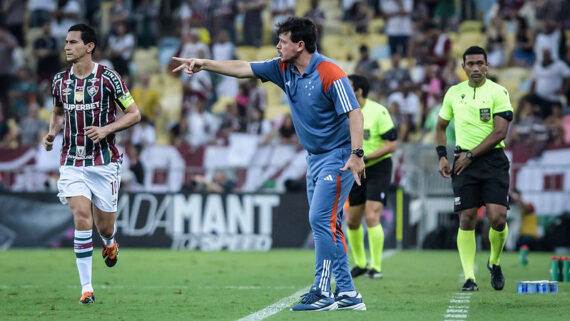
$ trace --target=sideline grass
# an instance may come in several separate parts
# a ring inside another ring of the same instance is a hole
[[[312,284],[314,252],[309,250],[275,250],[268,252],[178,252],[167,250],[137,250],[124,248],[121,252],[118,265],[111,269],[107,268],[95,249],[93,269],[96,305],[79,306],[80,289],[73,250],[16,250],[0,251],[0,320],[236,320],[262,309]],[[372,280],[361,277],[355,280],[357,290],[362,294],[369,311],[341,311],[309,313],[294,313],[285,309],[266,320],[345,320],[350,317],[359,320],[443,320],[450,298],[461,288],[460,265],[456,251],[403,251],[383,261],[384,279]],[[501,260],[507,282],[504,291],[495,291],[491,288],[489,274],[485,267],[489,252],[480,252],[476,259],[477,268],[476,275],[480,290],[472,296],[467,320],[567,320],[570,313],[570,283],[560,283],[559,294],[516,294],[516,281],[548,279],[550,253],[531,253],[529,266],[519,266],[517,253],[505,253]]]

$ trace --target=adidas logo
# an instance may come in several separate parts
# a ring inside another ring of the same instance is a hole
[[[329,181],[333,181],[332,175],[329,174],[329,175],[324,178],[324,180]]]

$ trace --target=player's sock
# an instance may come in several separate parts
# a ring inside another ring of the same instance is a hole
[[[82,287],[82,293],[87,292],[93,292],[91,281],[92,275],[92,255],[93,251],[92,234],[92,230],[87,230],[83,231],[75,230],[74,235],[74,249],[76,257],[76,264],[78,269],[80,280]]]
[[[465,275],[465,279],[473,279],[475,282],[474,268],[474,264],[476,249],[475,234],[475,230],[464,230],[458,229],[457,241],[457,245],[462,265],[463,271]]]
[[[353,229],[347,228],[347,235],[352,254],[356,265],[361,268],[365,268],[367,264],[366,259],[366,255],[364,249],[364,234],[362,224],[357,229]]]
[[[489,265],[499,265],[500,256],[504,247],[508,233],[508,227],[506,223],[503,231],[498,231],[490,227],[489,233],[490,247],[490,252]]]
[[[112,235],[108,238],[106,238],[101,235],[100,235],[103,241],[104,245],[108,247],[109,246],[113,246],[115,243],[114,237],[116,233],[117,229],[116,224],[114,226],[114,230]]]
[[[384,234],[381,224],[376,225],[376,226],[368,228],[368,239],[370,251],[371,261],[371,268],[379,272],[382,272],[381,265],[382,261],[382,257],[384,238]]]

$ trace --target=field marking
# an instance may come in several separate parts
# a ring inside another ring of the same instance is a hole
[[[178,285],[180,286],[172,285],[171,286],[165,285],[159,285],[155,286],[151,285],[134,285],[130,286],[118,285],[99,285],[95,284],[95,289],[99,288],[102,289],[123,289],[127,288],[140,289],[195,289],[225,289],[248,290],[273,289],[295,289],[296,287],[291,285],[283,286],[240,286],[236,285],[216,286],[198,286]],[[11,289],[9,288],[27,289],[50,288],[50,286],[30,285],[0,285],[0,289]],[[65,285],[65,287],[70,288],[76,288],[80,285]]]
[[[443,316],[445,321],[459,321],[466,320],[468,315],[469,308],[469,304],[472,296],[474,292],[456,292],[450,300],[450,304],[447,308],[445,313]],[[463,282],[465,280],[463,272],[459,273],[460,282]],[[476,263],[474,266],[474,273],[477,269]]]
[[[253,313],[245,317],[238,320],[239,321],[257,321],[262,320],[283,310],[289,307],[298,300],[299,296],[307,292],[308,292],[308,288],[304,287],[296,292],[290,296],[282,299],[275,303],[263,309]],[[384,254],[381,256],[385,259],[391,257],[398,251],[394,250],[384,251]]]

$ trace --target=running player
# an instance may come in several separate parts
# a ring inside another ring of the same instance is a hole
[[[63,129],[63,143],[61,157],[60,178],[58,182],[58,196],[64,204],[69,204],[73,214],[75,227],[74,244],[77,266],[82,287],[82,296],[79,303],[88,304],[95,302],[91,280],[92,270],[92,230],[94,221],[104,244],[103,257],[107,266],[112,267],[116,264],[119,245],[114,238],[116,230],[115,218],[120,177],[121,157],[114,142],[114,133],[134,125],[140,120],[140,113],[131,95],[118,74],[113,70],[93,62],[92,57],[97,45],[95,31],[87,25],[81,24],[70,27],[66,37],[65,52],[67,61],[72,63],[71,68],[57,74],[54,78],[52,88],[54,103],[48,134],[42,140],[47,151],[52,149],[55,136]],[[117,120],[116,115],[117,106],[125,115]]]
[[[366,167],[366,176],[361,185],[354,184],[349,195],[349,208],[347,218],[348,229],[347,234],[348,239],[355,263],[351,271],[352,278],[357,277],[366,273],[371,278],[382,278],[382,270],[381,263],[384,239],[384,234],[380,222],[380,218],[383,207],[386,203],[386,195],[391,182],[392,168],[391,153],[395,151],[397,146],[397,133],[388,110],[383,106],[367,98],[370,87],[369,81],[366,77],[354,74],[349,76],[355,95],[360,105],[364,120],[363,141],[364,159]],[[364,245],[364,234],[361,222],[364,213],[366,222],[371,263],[368,269]]]
[[[310,19],[293,17],[280,24],[278,29],[279,41],[276,47],[280,57],[263,62],[229,61],[217,61],[205,59],[185,59],[174,57],[173,59],[182,63],[174,71],[184,70],[189,76],[203,69],[239,78],[256,77],[275,83],[287,94],[291,107],[293,121],[301,144],[308,152],[307,160],[308,166],[306,177],[309,206],[309,220],[314,236],[316,258],[314,283],[298,305],[293,307],[292,311],[308,311],[342,309],[351,310],[366,310],[360,294],[356,292],[349,269],[345,240],[341,229],[342,205],[355,181],[360,185],[360,177],[364,172],[362,141],[362,114],[345,73],[329,59],[316,51],[316,35],[315,26]],[[336,277],[336,296],[331,293],[331,272]]]
[[[478,291],[474,271],[474,262],[476,250],[475,235],[478,208],[484,205],[491,227],[489,234],[491,252],[487,266],[491,274],[491,285],[496,290],[502,290],[505,282],[499,260],[508,232],[506,220],[508,205],[509,173],[509,162],[503,150],[505,145],[503,141],[507,134],[509,122],[513,119],[513,110],[507,90],[501,86],[487,78],[488,63],[486,51],[480,47],[472,46],[464,52],[462,66],[468,76],[468,80],[451,87],[445,95],[436,129],[436,147],[439,159],[439,171],[444,178],[451,177],[454,193],[454,210],[459,213],[459,228],[457,238],[457,245],[465,277],[463,291]],[[455,132],[457,139],[453,168],[451,170],[446,155],[446,129],[451,118],[455,118]]]

